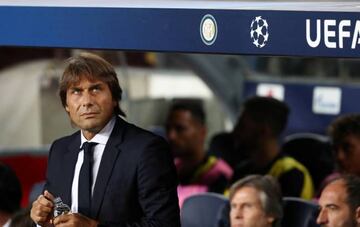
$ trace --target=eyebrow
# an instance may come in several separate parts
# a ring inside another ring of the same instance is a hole
[[[81,88],[76,86],[72,86],[67,89],[73,91],[79,91],[84,89]]]
[[[237,203],[235,202],[231,202],[230,205],[234,204],[241,205],[252,205],[256,203],[254,202],[250,202],[246,201],[244,202]]]
[[[103,86],[102,83],[94,83],[96,84],[91,84],[88,89],[99,88]],[[82,88],[78,85],[73,85],[68,87],[70,88],[68,89],[75,90],[83,90],[83,88]]]
[[[100,83],[95,83],[97,84],[93,84],[89,86],[89,89],[98,88],[102,87],[102,84]]]

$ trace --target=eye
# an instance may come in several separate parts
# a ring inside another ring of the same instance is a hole
[[[334,211],[338,209],[338,207],[334,205],[331,205],[327,206],[328,209],[332,211]]]
[[[81,90],[80,92],[80,89],[73,88],[75,89],[71,89],[71,94],[77,95],[80,94]]]
[[[92,91],[90,92],[96,93],[100,91],[101,91],[101,87],[99,86],[93,86],[90,90]]]
[[[252,204],[248,203],[246,203],[242,206],[245,208],[251,208],[252,206]]]
[[[345,141],[342,145],[343,152],[346,154],[350,154],[354,152],[353,151],[356,149],[356,145],[350,141]]]
[[[186,127],[183,125],[175,125],[175,128],[176,132],[181,133],[185,131],[186,131]]]

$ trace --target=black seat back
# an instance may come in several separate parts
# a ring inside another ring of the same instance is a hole
[[[282,148],[283,152],[291,156],[297,160],[305,166],[309,171],[312,177],[314,184],[316,190],[318,190],[322,181],[330,174],[333,172],[335,166],[330,144],[327,137],[321,135],[309,133],[297,133],[289,136],[285,138]]]
[[[319,211],[318,207],[315,203],[298,198],[288,197],[284,197],[283,202],[284,200],[284,216],[282,220],[282,227],[320,227],[320,225],[316,224],[316,219]]]
[[[219,212],[224,206],[228,202],[227,198],[219,194],[211,193],[205,193],[191,196],[184,201],[181,211],[181,227],[215,227],[218,222],[218,216]]]

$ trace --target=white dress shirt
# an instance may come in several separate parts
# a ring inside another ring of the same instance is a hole
[[[7,219],[9,220],[2,226],[5,227],[10,227],[11,221],[11,219]]]
[[[81,130],[81,143],[79,148],[80,150],[84,142],[94,142],[98,144],[94,147],[93,156],[92,176],[93,176],[92,188],[91,192],[93,193],[96,180],[100,164],[105,147],[108,140],[114,127],[116,121],[116,117],[113,117],[99,133],[94,136],[91,140],[87,140],[84,136]],[[71,205],[71,210],[74,214],[78,212],[78,187],[80,170],[83,162],[84,156],[84,151],[82,150],[78,153],[78,158],[76,163],[74,175],[72,184],[71,195],[72,204]],[[77,151],[72,151],[75,152]]]

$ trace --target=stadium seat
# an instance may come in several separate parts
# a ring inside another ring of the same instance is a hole
[[[215,227],[218,223],[218,219],[217,221],[219,211],[223,208],[226,203],[228,203],[228,199],[220,194],[210,193],[201,193],[203,194],[194,195],[189,197],[185,200],[181,210],[181,227]]]
[[[318,134],[308,133],[298,133],[285,137],[282,149],[283,152],[293,157],[305,166],[307,167],[314,181],[315,189],[319,189],[320,184],[325,178],[327,176],[333,172],[334,168],[334,160],[331,149],[330,143],[327,137]]]
[[[289,197],[284,197],[283,202],[284,200],[284,217],[282,220],[282,225],[280,226],[287,227],[319,227],[321,226],[316,224],[316,220],[318,212],[318,207],[315,203],[303,200],[304,199]]]

